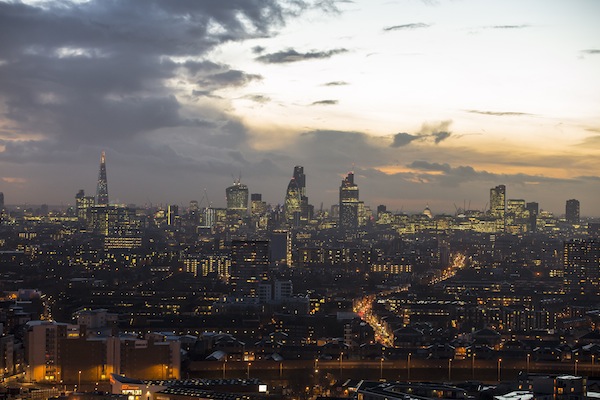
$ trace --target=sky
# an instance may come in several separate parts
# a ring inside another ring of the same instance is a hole
[[[295,165],[304,165],[309,201],[319,210],[337,202],[341,179],[352,170],[363,201],[374,209],[382,203],[391,211],[418,212],[429,206],[433,213],[454,213],[456,208],[489,209],[489,188],[505,183],[508,197],[538,202],[542,209],[563,215],[566,199],[579,199],[583,216],[600,216],[600,2],[595,0],[227,0],[148,0],[140,1],[92,0],[88,1],[0,1],[0,188],[7,204],[72,204],[79,188],[94,195],[101,152],[106,152],[110,202],[129,204],[186,204],[198,199],[202,206],[225,206],[225,188],[238,179],[270,204],[282,204]]]

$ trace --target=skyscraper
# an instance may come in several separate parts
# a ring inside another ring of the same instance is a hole
[[[358,226],[359,191],[358,187],[354,182],[354,176],[353,172],[349,172],[347,176],[342,181],[339,191],[339,229],[345,231],[352,230],[356,230]]]
[[[504,219],[506,210],[506,189],[505,185],[499,185],[490,189],[490,214],[494,217]]]
[[[578,224],[580,221],[580,202],[575,199],[571,199],[566,201],[566,218],[567,222],[574,224]]]
[[[305,177],[303,166],[295,166],[294,169],[293,178],[295,179],[297,187],[299,188],[301,197],[302,196],[306,196],[306,175]]]
[[[248,206],[249,192],[248,188],[245,184],[241,184],[239,178],[234,184],[226,189],[227,210],[230,215],[236,214],[240,219],[247,215]]]
[[[106,168],[105,153],[106,152],[102,151],[101,156],[101,160],[99,173],[97,185],[96,198],[96,204],[100,206],[108,205],[109,203]]]
[[[284,206],[284,211],[285,221],[288,226],[296,227],[300,224],[301,206],[302,198],[301,194],[301,190],[294,176],[290,181],[287,188]]]
[[[83,223],[87,222],[88,212],[90,208],[95,206],[95,196],[86,196],[84,190],[80,189],[76,195],[76,203],[77,215],[79,222]]]
[[[312,216],[312,209],[308,202],[308,198],[306,195],[306,178],[303,166],[294,166],[293,176],[290,181],[287,188],[284,206],[284,217],[286,226],[296,227],[302,224],[306,224]]]
[[[0,213],[3,209],[4,211],[4,196],[3,192],[0,192]]]
[[[527,203],[526,204],[526,209],[528,212],[529,223],[529,227],[532,232],[535,232],[537,229],[537,218],[539,211],[539,204],[536,202],[529,202]]]

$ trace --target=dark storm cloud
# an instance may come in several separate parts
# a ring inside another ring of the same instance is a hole
[[[311,103],[311,106],[320,105],[336,105],[340,102],[338,100],[334,100],[328,99],[326,100],[321,100]]]
[[[401,30],[411,30],[421,28],[426,28],[431,26],[425,23],[408,23],[410,24],[397,25],[384,28],[382,29],[387,32]]]
[[[420,137],[419,136],[401,132],[402,133],[398,133],[393,136],[393,141],[391,145],[391,147],[400,147],[405,146],[416,140],[420,139]]]
[[[60,149],[107,148],[128,148],[134,153],[146,148],[155,148],[154,143],[139,144],[151,140],[149,133],[167,128],[189,127],[188,135],[212,139],[217,136],[228,137],[229,131],[236,122],[226,123],[233,118],[214,108],[195,109],[196,117],[190,118],[176,91],[168,82],[177,81],[182,86],[197,86],[190,92],[194,97],[207,96],[217,98],[214,92],[221,88],[245,85],[261,76],[233,69],[208,59],[213,48],[226,42],[269,36],[290,17],[297,16],[308,7],[321,7],[318,1],[301,1],[251,0],[234,2],[149,0],[144,2],[92,0],[84,3],[47,2],[40,6],[0,1],[0,37],[12,39],[0,41],[0,113],[5,122],[0,128],[4,131],[10,126],[42,138],[37,140],[15,140],[0,154],[0,158],[14,162],[42,161],[53,155],[60,155]],[[237,130],[235,141],[225,141],[235,147],[244,146],[247,133]],[[328,2],[323,7],[333,10],[335,3]]]
[[[277,64],[282,63],[289,63],[310,60],[326,59],[336,55],[348,52],[348,49],[341,48],[324,51],[312,51],[301,53],[294,49],[289,49],[273,53],[265,54],[256,58],[256,60],[265,63]]]
[[[591,55],[600,54],[600,49],[586,49],[581,51],[582,53]]]
[[[517,112],[507,111],[507,112],[485,111],[479,110],[464,110],[469,113],[470,113],[486,115],[495,116],[525,116],[534,115],[529,113]]]

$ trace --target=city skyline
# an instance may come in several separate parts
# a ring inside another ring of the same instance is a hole
[[[541,208],[564,215],[566,199],[579,199],[582,216],[600,216],[600,165],[598,161],[600,124],[600,29],[593,18],[600,13],[599,2],[461,1],[337,2],[247,2],[234,6],[203,1],[190,4],[155,1],[143,9],[135,2],[110,3],[95,1],[54,4],[39,2],[0,2],[0,33],[13,39],[0,46],[0,189],[9,204],[73,204],[78,189],[93,192],[99,153],[106,150],[112,201],[119,203],[187,203],[206,194],[215,206],[223,206],[231,175],[239,176],[252,193],[261,193],[270,204],[283,204],[293,165],[305,166],[307,196],[313,206],[337,204],[339,181],[353,170],[363,201],[372,208],[384,203],[390,210],[419,211],[428,205],[434,213],[454,212],[454,204],[489,209],[489,188],[506,184],[506,199],[520,198],[539,203]]]

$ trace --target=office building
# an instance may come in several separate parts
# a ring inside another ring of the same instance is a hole
[[[96,198],[96,204],[102,206],[108,205],[109,203],[106,166],[105,154],[104,150],[101,154],[101,160],[99,173],[97,185]]]
[[[240,182],[240,180],[236,180],[232,186],[226,188],[226,192],[227,210],[228,215],[234,216],[238,218],[245,218],[247,214],[248,207],[249,193],[248,187]]]
[[[275,230],[270,233],[270,260],[277,264],[282,265],[292,266],[292,235],[290,231],[286,230]]]
[[[580,221],[580,202],[575,199],[571,199],[566,201],[566,211],[565,213],[566,217],[566,221],[573,224],[578,224]]]
[[[527,203],[526,204],[526,209],[528,216],[528,220],[529,230],[532,232],[536,232],[537,228],[537,219],[539,212],[539,204],[536,202],[529,202]]]
[[[2,192],[0,192],[0,212],[4,210],[5,206],[4,199],[4,193]]]
[[[354,180],[354,176],[353,172],[349,172],[347,176],[342,181],[339,191],[339,228],[343,231],[349,231],[356,230],[358,226],[359,216],[359,189]]]
[[[84,190],[80,189],[76,195],[76,210],[78,219],[80,223],[86,223],[88,216],[88,210],[95,206],[95,196],[86,196]]]
[[[284,206],[284,215],[285,221],[287,226],[294,227],[298,227],[300,223],[301,209],[301,204],[302,200],[301,195],[301,190],[295,178],[292,178],[289,183],[287,188]]]
[[[499,185],[490,189],[490,213],[493,217],[503,219],[505,218],[506,208],[506,189],[505,185]]]

